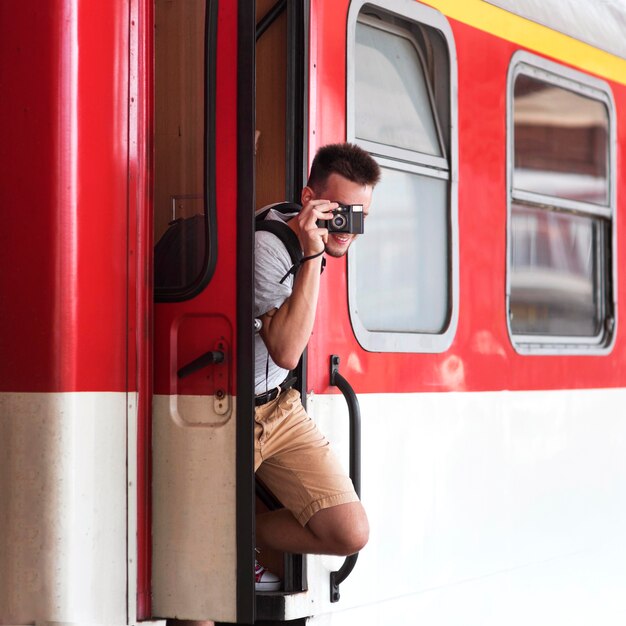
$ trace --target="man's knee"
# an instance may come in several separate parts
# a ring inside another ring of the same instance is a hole
[[[358,552],[367,544],[369,537],[369,526],[366,513],[360,502],[356,502],[329,508],[319,512],[310,519],[309,526],[311,531],[325,543],[327,553],[342,556],[346,556]]]
[[[340,546],[339,555],[346,556],[356,553],[363,549],[369,540],[369,525],[364,510],[362,515],[358,516],[349,526],[339,529],[338,545]]]

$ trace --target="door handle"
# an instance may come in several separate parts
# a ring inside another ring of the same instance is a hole
[[[231,408],[231,397],[229,391],[228,347],[223,337],[215,345],[215,349],[206,352],[178,369],[177,374],[178,381],[177,388],[177,395],[199,395],[207,394],[213,398],[213,411],[216,416],[226,416],[230,414]],[[199,371],[211,365],[206,376],[201,381],[190,378],[188,382],[183,383],[182,381]],[[198,421],[199,412],[195,410],[196,417],[190,419],[194,424]],[[200,421],[205,420],[204,416]]]
[[[177,373],[178,378],[184,378],[201,369],[211,364],[218,364],[223,362],[225,358],[225,352],[218,350],[212,350],[214,351],[209,351],[179,369]]]

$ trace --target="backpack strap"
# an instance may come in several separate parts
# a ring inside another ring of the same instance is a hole
[[[308,257],[304,257],[298,237],[293,230],[289,227],[287,223],[279,220],[267,220],[265,219],[270,209],[274,209],[283,214],[291,214],[301,211],[301,206],[293,203],[283,202],[264,207],[255,214],[255,230],[270,232],[279,238],[289,253],[292,265],[288,272],[280,279],[280,285],[284,282],[290,274],[295,275],[302,264],[306,261],[322,255],[323,251],[318,254]],[[321,272],[324,270],[326,258],[322,260]]]
[[[284,201],[264,206],[255,212],[255,220],[258,222],[265,220],[268,213],[272,209],[284,215],[287,215],[297,213],[302,209],[301,205],[294,203]]]
[[[291,260],[292,266],[285,276],[280,280],[281,285],[291,273],[295,275],[301,263],[303,255],[298,237],[292,229],[284,222],[276,220],[261,220],[255,224],[255,230],[269,232],[279,238],[287,250]]]

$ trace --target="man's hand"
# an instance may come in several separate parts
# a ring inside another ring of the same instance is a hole
[[[320,228],[317,223],[318,220],[328,220],[332,218],[332,211],[338,208],[338,203],[323,199],[313,199],[304,205],[302,209],[294,219],[297,220],[299,237],[304,256],[309,256],[318,254],[324,251],[328,238],[328,230],[325,228]]]

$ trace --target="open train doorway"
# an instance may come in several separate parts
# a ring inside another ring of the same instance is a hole
[[[298,203],[305,176],[306,160],[305,102],[306,64],[307,3],[270,0],[256,0],[256,51],[255,206],[257,211],[270,204],[283,201]],[[305,561],[300,555],[264,552],[260,557],[266,567],[281,578],[280,594],[296,593],[307,588]],[[257,481],[256,488],[256,512],[261,513],[283,505]],[[276,612],[276,594],[261,594],[257,595],[257,611],[263,617],[275,617],[281,611]],[[296,372],[297,382],[302,398],[306,397],[306,370],[301,363]]]

